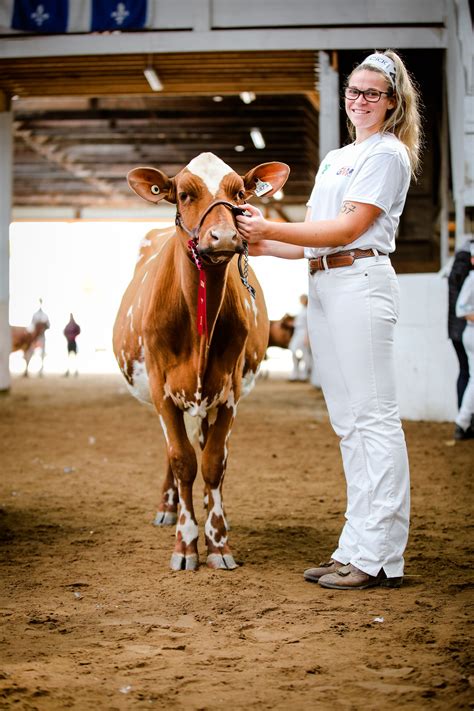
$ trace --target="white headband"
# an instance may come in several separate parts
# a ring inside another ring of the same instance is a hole
[[[385,55],[381,53],[375,53],[370,55],[365,59],[363,60],[362,65],[370,65],[378,68],[384,72],[390,79],[393,85],[395,85],[396,69],[394,62],[390,58]]]

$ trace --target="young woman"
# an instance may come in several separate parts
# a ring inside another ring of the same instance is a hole
[[[274,223],[266,221],[256,207],[245,205],[250,215],[237,217],[239,230],[250,245],[250,255],[271,255],[291,259],[306,257],[309,261],[309,283],[308,330],[331,423],[339,438],[347,487],[346,521],[330,560],[304,572],[304,579],[334,589],[362,589],[375,586],[399,587],[403,579],[404,555],[409,529],[409,469],[405,440],[398,412],[395,382],[393,339],[399,308],[399,285],[389,257],[395,248],[395,236],[411,179],[417,171],[419,160],[420,126],[417,91],[400,57],[393,50],[369,56],[351,72],[344,90],[345,106],[352,143],[327,154],[319,167],[304,223]]]

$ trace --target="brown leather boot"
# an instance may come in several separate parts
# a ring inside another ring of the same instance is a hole
[[[324,562],[320,563],[318,567],[311,568],[304,570],[304,579],[309,582],[313,582],[317,583],[321,577],[331,573],[335,573],[338,569],[344,566],[344,564],[335,560],[331,558],[328,562]]]

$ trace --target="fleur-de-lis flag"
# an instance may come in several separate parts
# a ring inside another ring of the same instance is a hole
[[[146,27],[148,12],[148,0],[125,0],[121,2],[114,0],[41,0],[11,0],[11,29],[30,33],[53,34],[60,34],[70,32],[88,32],[140,30]]]

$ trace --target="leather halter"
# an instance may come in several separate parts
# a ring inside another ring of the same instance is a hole
[[[234,217],[245,214],[245,209],[228,201],[220,199],[213,202],[204,210],[200,217],[196,227],[189,229],[183,222],[179,209],[177,209],[175,219],[175,224],[189,235],[191,239],[188,244],[192,259],[201,272],[204,268],[197,248],[199,241],[201,228],[204,221],[210,211],[219,205],[223,205],[231,211]],[[243,247],[243,253],[239,253],[238,266],[241,281],[254,300],[256,295],[255,290],[248,281],[248,244],[246,240],[242,239]]]
[[[213,208],[219,205],[223,205],[231,211],[234,217],[245,213],[245,209],[231,203],[225,200],[216,200],[209,205],[203,212],[196,227],[191,230],[185,225],[178,208],[176,212],[175,224],[189,235],[191,239],[187,242],[191,257],[199,272],[198,300],[197,311],[197,325],[198,333],[205,336],[207,343],[208,337],[206,297],[206,273],[198,251],[198,247],[201,228],[206,217]],[[239,255],[238,266],[241,282],[247,289],[254,300],[256,295],[255,290],[248,281],[248,243],[242,238],[243,250]],[[244,257],[244,265],[242,268],[242,257]]]
[[[184,224],[178,208],[176,212],[175,224],[182,229],[197,243],[199,240],[201,227],[205,219],[211,210],[219,205],[223,205],[232,211],[234,217],[242,214],[246,211],[244,209],[226,200],[216,200],[209,205],[203,212],[196,227],[190,229]]]

